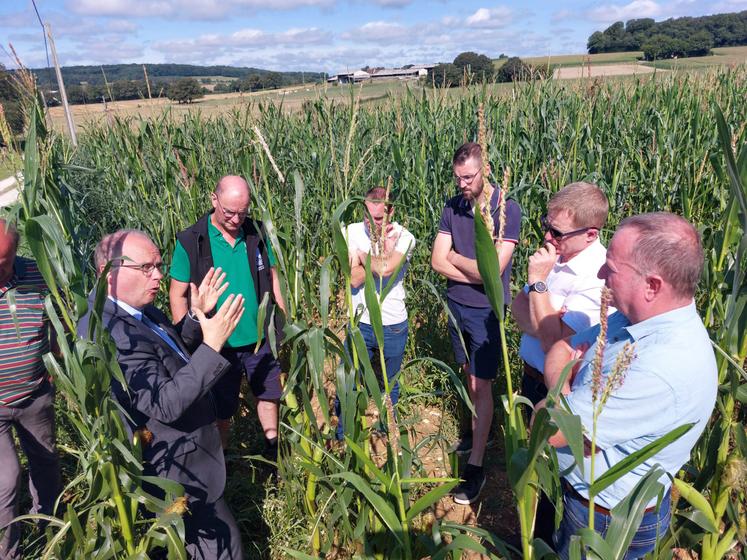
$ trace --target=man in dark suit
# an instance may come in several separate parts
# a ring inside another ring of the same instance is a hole
[[[140,430],[152,433],[145,440],[143,455],[145,474],[160,476],[182,483],[188,500],[189,513],[184,516],[187,550],[191,557],[205,559],[243,559],[238,527],[222,496],[225,485],[225,466],[210,388],[231,366],[220,354],[221,348],[235,328],[243,312],[244,302],[241,296],[230,296],[210,319],[206,317],[227,287],[220,269],[210,271],[198,287],[191,285],[191,311],[176,327],[152,304],[158,291],[164,268],[159,250],[145,233],[131,230],[121,230],[103,238],[96,248],[94,259],[99,274],[110,261],[111,268],[107,275],[107,297],[102,318],[104,326],[111,335],[118,352],[118,361],[127,382],[127,388],[113,382],[112,391],[132,420],[126,420],[130,431]],[[77,327],[81,336],[88,336],[88,314]]]

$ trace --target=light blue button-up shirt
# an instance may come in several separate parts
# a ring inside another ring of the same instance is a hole
[[[635,356],[621,386],[612,393],[597,421],[596,445],[599,450],[595,463],[595,479],[624,458],[681,425],[692,422],[696,425],[690,431],[602,491],[595,499],[596,503],[610,509],[619,503],[654,465],[659,464],[673,476],[689,459],[691,450],[700,436],[714,408],[717,389],[717,369],[714,353],[706,330],[693,304],[685,306],[632,325],[620,311],[610,316],[603,365],[603,377],[611,371],[617,355],[628,341],[635,345]],[[579,370],[567,399],[572,412],[580,417],[587,436],[591,440],[593,410],[592,405],[591,364],[600,327],[598,325],[572,337],[573,347],[585,342],[593,344],[584,357],[586,364]],[[583,477],[576,466],[565,479],[583,496],[588,497],[590,462],[588,456],[585,460]],[[569,448],[565,447],[557,450],[561,470],[571,468],[574,460]],[[668,488],[671,482],[665,475],[660,481]]]

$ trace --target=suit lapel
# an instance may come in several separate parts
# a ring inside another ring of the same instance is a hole
[[[183,343],[181,337],[170,322],[162,320],[161,314],[153,312],[155,308],[151,306],[147,306],[143,309],[143,313],[153,324],[157,325],[164,330],[185,356],[189,359],[190,353]],[[154,334],[159,341],[173,351],[164,340],[145,325],[142,326]]]
[[[118,318],[130,325],[155,344],[159,345],[166,348],[171,352],[174,352],[163,339],[155,332],[141,321],[137,319],[116,305],[114,305],[115,309],[115,313]]]

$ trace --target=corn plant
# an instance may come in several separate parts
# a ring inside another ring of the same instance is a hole
[[[451,483],[417,481],[417,446],[403,427],[399,442],[389,441],[385,462],[371,469],[367,405],[387,416],[385,395],[375,382],[377,366],[368,362],[349,300],[347,253],[336,233],[357,203],[349,200],[390,175],[397,193],[398,218],[418,239],[409,272],[411,331],[420,334],[409,347],[401,381],[450,412],[458,402],[439,299],[429,288],[439,284],[427,261],[443,201],[454,194],[449,160],[455,147],[479,135],[474,115],[481,104],[490,141],[485,153],[495,169],[512,169],[509,195],[523,206],[525,242],[516,247],[514,262],[517,284],[533,246],[540,241],[539,219],[551,194],[573,179],[597,182],[610,197],[611,227],[631,213],[666,209],[683,215],[700,228],[707,251],[706,275],[696,300],[719,352],[720,395],[715,415],[676,484],[681,488],[670,533],[663,538],[657,555],[666,556],[673,546],[685,546],[712,557],[739,549],[745,538],[743,471],[745,453],[744,414],[744,194],[747,69],[740,67],[720,71],[607,81],[594,85],[550,81],[515,84],[507,88],[462,88],[458,91],[420,90],[361,106],[354,88],[347,103],[332,102],[321,96],[292,114],[270,103],[251,104],[226,116],[209,119],[195,113],[113,121],[86,129],[75,152],[58,137],[42,131],[40,117],[28,133],[24,192],[17,211],[34,257],[47,264],[53,317],[57,314],[67,346],[58,359],[60,386],[77,437],[62,450],[74,457],[80,476],[65,494],[64,505],[73,504],[85,538],[97,515],[107,520],[102,533],[121,551],[157,546],[143,535],[178,535],[178,520],[166,521],[166,530],[135,514],[141,484],[137,446],[126,440],[108,393],[109,378],[118,374],[104,341],[91,347],[71,335],[93,281],[88,259],[99,236],[125,226],[149,231],[168,261],[176,233],[206,211],[208,193],[223,174],[242,173],[252,184],[254,214],[265,222],[278,260],[289,313],[284,344],[270,340],[288,365],[288,390],[284,401],[280,495],[307,534],[294,554],[425,555],[448,557],[467,547],[497,549],[501,542],[481,528],[466,529],[409,513],[422,496]],[[526,403],[515,393],[518,331],[503,317],[506,461],[522,533],[522,555],[542,556],[549,548],[530,539],[538,491],[559,498],[557,471],[545,435],[559,426],[575,448],[580,440],[580,426],[557,405],[526,431]],[[342,397],[347,441],[341,449],[332,443],[329,397],[334,391]],[[52,523],[58,549],[73,556],[75,523],[60,513],[62,526]],[[590,532],[578,544],[601,555],[621,550],[622,537],[600,543]],[[107,463],[114,464],[124,507],[114,505]],[[721,132],[710,103],[717,103],[734,132]],[[633,516],[639,502],[630,501],[618,514]],[[500,317],[502,302],[490,300]],[[400,539],[387,536],[391,523]],[[382,285],[370,293],[381,300]],[[151,509],[166,510],[165,500]],[[267,554],[288,556],[277,548]]]
[[[167,549],[169,558],[185,558],[182,496],[184,489],[178,484],[143,475],[140,436],[130,441],[121,416],[121,410],[108,391],[112,379],[125,383],[116,361],[116,353],[99,320],[106,290],[104,281],[97,284],[96,308],[89,339],[77,338],[75,327],[78,319],[87,309],[87,286],[83,273],[85,269],[75,245],[75,209],[71,202],[67,185],[60,178],[61,167],[65,165],[64,152],[58,138],[47,132],[39,105],[30,106],[24,157],[24,186],[15,212],[21,225],[20,230],[49,288],[45,306],[59,353],[44,355],[44,362],[57,388],[60,405],[65,411],[65,418],[75,429],[75,441],[62,446],[62,451],[71,456],[77,465],[75,477],[67,481],[57,504],[57,516],[27,515],[18,519],[48,522],[46,545],[36,553],[43,558],[104,558],[144,556],[158,548]],[[163,491],[163,498],[157,498],[143,488],[148,485]],[[142,516],[141,506],[150,513]]]
[[[711,256],[706,268],[706,277],[712,294],[707,308],[706,323],[718,325],[713,342],[716,350],[720,385],[715,415],[694,453],[695,460],[682,479],[675,479],[675,485],[687,507],[683,508],[666,544],[670,546],[679,541],[699,550],[702,559],[721,559],[741,541],[743,546],[747,537],[745,498],[747,474],[747,437],[744,426],[744,411],[741,407],[747,400],[747,328],[747,275],[747,149],[742,136],[731,134],[720,107],[714,107],[724,167],[714,157],[713,164],[717,171],[729,185],[731,194],[726,204],[725,221],[708,233],[707,241]]]

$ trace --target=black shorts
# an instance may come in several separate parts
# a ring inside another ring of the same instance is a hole
[[[234,348],[224,348],[221,353],[231,364],[231,368],[218,381],[213,387],[212,391],[217,407],[217,415],[219,419],[230,419],[237,412],[239,404],[239,393],[242,377],[245,372],[253,394],[257,399],[274,401],[279,399],[282,393],[282,387],[280,381],[280,364],[274,356],[266,340],[255,355],[255,345],[250,345]]]
[[[456,326],[449,318],[449,330],[456,359],[460,365],[469,364],[470,374],[481,379],[496,379],[501,354],[500,333],[498,320],[490,307],[485,308],[467,306],[447,298],[449,308],[456,321]],[[464,340],[464,348],[460,340],[459,332]]]

